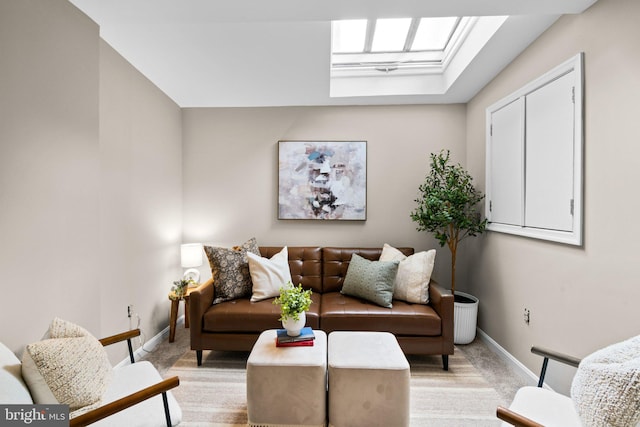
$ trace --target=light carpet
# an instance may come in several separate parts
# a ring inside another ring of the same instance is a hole
[[[449,371],[443,371],[440,356],[409,356],[411,371],[411,426],[465,427],[470,426],[479,427],[500,425],[495,415],[496,406],[506,404],[498,393],[458,349],[449,359]],[[225,352],[205,352],[201,368],[196,366],[195,351],[188,350],[166,371],[165,376],[180,376],[180,386],[172,391],[183,411],[183,421],[180,426],[196,426],[227,427],[247,425],[246,397],[246,361],[249,353]]]

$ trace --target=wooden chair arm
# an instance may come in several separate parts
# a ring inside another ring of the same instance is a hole
[[[581,360],[577,358],[551,350],[540,347],[533,346],[530,351],[535,354],[543,357],[543,363],[540,374],[538,383],[538,387],[542,387],[544,382],[545,377],[549,359],[550,359],[572,366],[577,368]]]
[[[497,417],[502,420],[516,427],[544,427],[544,426],[517,413],[507,408],[501,407],[503,406],[498,406],[496,413]]]
[[[99,340],[102,345],[107,346],[119,342],[133,338],[141,335],[140,329],[131,330],[111,336],[103,338]]]
[[[547,358],[569,365],[578,368],[581,359],[568,355],[551,350],[541,347],[534,346],[530,349],[532,353]]]
[[[165,393],[169,390],[179,385],[179,377],[175,376],[145,388],[139,391],[87,412],[70,420],[70,427],[79,427],[88,425],[135,405],[143,401],[160,394]]]
[[[126,340],[127,341],[129,357],[132,364],[136,362],[135,361],[131,339],[137,336],[140,336],[141,332],[140,329],[131,330],[101,339],[99,340],[102,345],[105,346],[109,345]]]

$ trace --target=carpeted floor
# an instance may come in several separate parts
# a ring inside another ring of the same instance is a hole
[[[472,344],[457,347],[454,355],[450,357],[450,371],[443,371],[440,356],[408,356],[411,368],[411,426],[466,427],[499,426],[499,422],[495,417],[495,406],[508,404],[518,388],[526,384],[528,380],[520,376],[495,355],[482,341],[476,339]],[[175,343],[164,341],[143,357],[155,364],[163,376],[179,375],[181,385],[172,392],[183,409],[183,426],[204,426],[217,427],[246,426],[246,361],[249,353],[204,351],[203,366],[196,367],[195,352],[190,350],[188,330],[178,325]]]

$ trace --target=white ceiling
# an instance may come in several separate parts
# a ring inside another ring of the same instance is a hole
[[[100,36],[181,107],[208,107],[449,103],[466,102],[472,97],[562,14],[580,13],[598,0],[248,0],[69,0],[100,25]],[[329,98],[330,21],[334,19],[392,17],[449,16],[487,16],[510,15],[508,20],[445,94],[338,98]]]

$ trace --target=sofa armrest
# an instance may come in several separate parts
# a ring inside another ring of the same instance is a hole
[[[448,354],[452,354],[454,347],[453,341],[454,337],[454,295],[448,290],[446,290],[435,281],[431,280],[429,287],[429,303],[440,317],[442,324],[442,335],[447,346],[442,350]]]
[[[199,345],[202,332],[203,323],[202,320],[205,312],[212,305],[215,293],[213,283],[213,279],[210,279],[189,293],[189,308],[190,330],[191,348],[196,350]]]
[[[171,389],[179,386],[179,378],[175,376],[145,388],[137,392],[94,409],[89,411],[70,420],[70,427],[77,427],[89,425],[132,406],[133,406],[159,394],[163,394],[163,399],[166,400],[166,392]],[[171,425],[168,419],[166,424]]]

